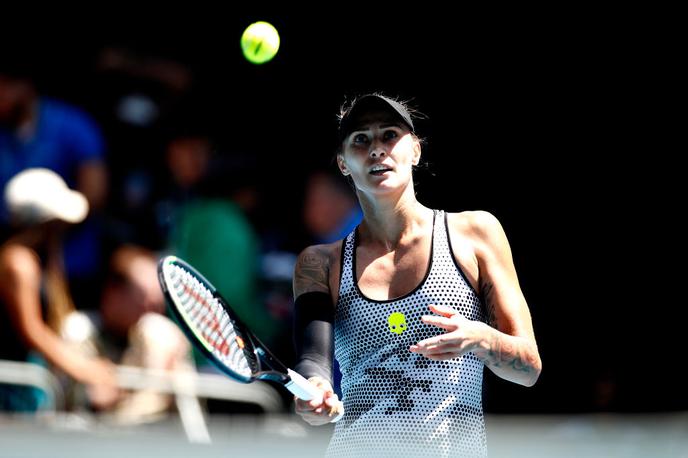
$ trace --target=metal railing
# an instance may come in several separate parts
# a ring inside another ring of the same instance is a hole
[[[25,386],[32,386],[40,389],[46,393],[46,402],[40,405],[42,410],[50,411],[63,410],[65,405],[65,397],[61,386],[57,378],[49,370],[42,366],[33,363],[12,361],[4,360],[0,360],[0,383],[4,383]]]
[[[128,390],[145,390],[174,395],[176,406],[189,441],[194,442],[210,442],[210,438],[199,399],[215,399],[255,405],[267,413],[279,413],[283,406],[282,400],[276,389],[266,383],[258,382],[247,384],[238,383],[222,375],[201,373],[190,371],[178,372],[147,369],[129,366],[117,366],[117,383],[120,388]],[[61,384],[51,371],[42,366],[27,362],[0,360],[0,383],[37,387],[45,392],[47,400],[41,407],[42,411],[53,412],[64,410],[65,404],[65,397]]]

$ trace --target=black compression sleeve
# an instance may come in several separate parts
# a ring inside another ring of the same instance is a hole
[[[297,297],[295,301],[295,308],[294,337],[296,349],[297,362],[295,370],[306,378],[314,376],[320,376],[332,384],[333,334],[334,309],[330,295],[322,292],[308,292]]]

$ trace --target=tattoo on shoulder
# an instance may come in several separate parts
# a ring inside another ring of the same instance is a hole
[[[297,261],[294,278],[294,290],[297,294],[303,292],[318,291],[329,292],[329,281],[328,277],[329,267],[327,254],[321,250],[314,249],[307,250],[301,255]]]
[[[484,305],[488,324],[493,327],[497,329],[498,322],[495,310],[494,285],[489,279],[484,280],[482,278],[480,281],[480,293],[483,304]]]

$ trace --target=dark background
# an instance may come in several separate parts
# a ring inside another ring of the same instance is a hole
[[[685,363],[680,359],[683,299],[679,300],[671,263],[659,257],[672,252],[677,215],[663,212],[666,194],[656,195],[658,188],[673,192],[674,179],[655,173],[662,149],[657,141],[654,99],[662,89],[661,58],[653,52],[654,25],[652,18],[630,17],[623,11],[545,10],[442,11],[426,7],[422,9],[351,7],[333,3],[333,12],[265,9],[246,13],[224,12],[191,7],[178,11],[100,10],[83,20],[65,19],[56,24],[31,27],[19,19],[11,35],[5,28],[2,49],[27,55],[42,90],[97,112],[104,97],[102,79],[94,71],[95,55],[105,46],[121,46],[136,52],[180,61],[194,72],[193,90],[181,111],[210,130],[228,154],[250,154],[261,164],[256,178],[269,193],[269,219],[282,223],[287,231],[298,232],[300,197],[295,189],[315,167],[328,166],[335,147],[336,114],[345,97],[377,89],[410,101],[428,118],[418,122],[418,133],[427,140],[423,155],[429,166],[418,174],[418,199],[428,206],[454,211],[488,209],[500,219],[509,237],[521,284],[530,306],[544,367],[540,382],[528,390],[487,375],[486,410],[502,412],[654,411],[688,409],[687,396],[676,370]],[[275,60],[260,66],[249,64],[241,54],[238,41],[245,26],[257,20],[269,20],[280,32],[282,43]]]

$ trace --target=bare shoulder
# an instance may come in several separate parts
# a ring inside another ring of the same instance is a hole
[[[5,244],[0,247],[0,278],[4,279],[0,283],[0,294],[7,299],[7,295],[15,295],[22,287],[37,288],[40,281],[41,271],[40,260],[33,250],[25,246],[18,244]]]
[[[340,255],[339,250],[341,242],[309,246],[302,251],[298,257],[294,271],[293,286],[295,297],[307,292],[321,292],[330,293],[330,273],[334,266],[338,266],[337,261]]]
[[[11,275],[9,276],[18,277],[36,274],[40,272],[40,262],[35,252],[31,249],[23,245],[14,243],[10,243],[0,246],[0,273],[4,276]]]
[[[478,211],[467,211],[456,213],[448,213],[448,223],[451,231],[478,241],[491,242],[495,242],[503,237],[504,231],[500,221],[490,212],[480,210]]]

